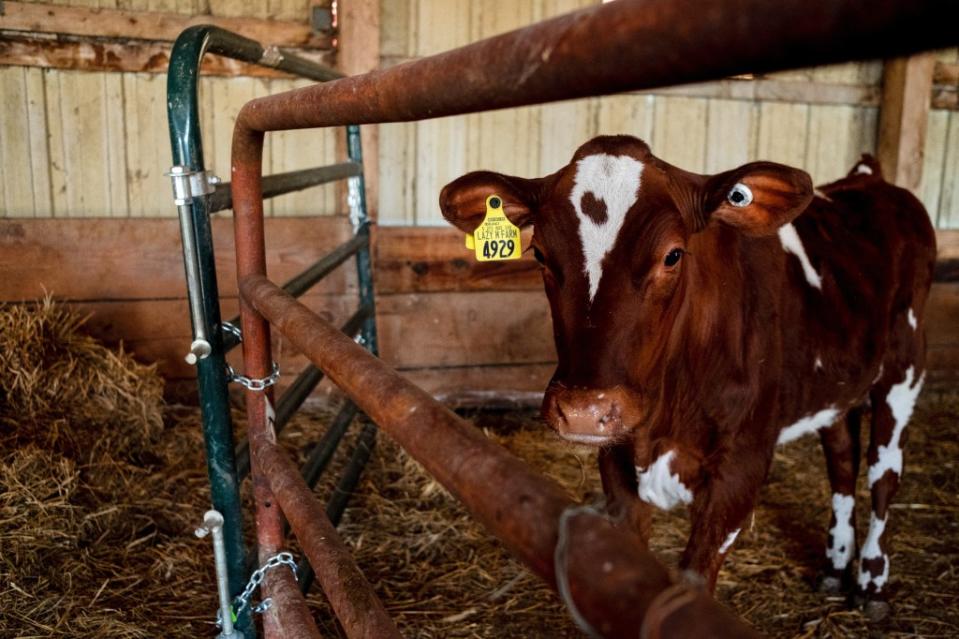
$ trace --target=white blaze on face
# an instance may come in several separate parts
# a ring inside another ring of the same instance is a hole
[[[783,248],[786,253],[790,253],[796,256],[799,260],[808,284],[813,287],[822,290],[822,279],[812,265],[805,250],[797,231],[791,222],[779,228],[778,233]]]
[[[637,202],[643,164],[630,156],[615,156],[604,154],[594,154],[579,160],[570,199],[579,221],[579,233],[585,261],[584,269],[589,283],[589,301],[594,300],[602,275],[602,262],[607,253],[612,249],[625,220],[626,213]],[[595,199],[604,202],[606,209],[606,219],[600,223],[595,222],[582,210],[582,200],[585,194],[591,194]]]
[[[649,468],[644,470],[637,467],[638,495],[642,500],[664,510],[669,510],[680,503],[689,504],[693,502],[693,494],[680,479],[678,474],[673,473],[670,467],[671,462],[675,455],[675,451],[671,450],[656,459]]]
[[[912,308],[910,306],[907,316],[907,320],[910,326],[913,330],[917,330],[917,319]]]
[[[903,463],[903,456],[900,442],[902,433],[910,418],[916,401],[924,381],[924,375],[914,382],[915,371],[912,365],[906,372],[905,380],[900,383],[892,386],[886,398],[887,403],[892,413],[895,423],[893,432],[888,444],[878,446],[878,461],[869,467],[868,480],[871,488],[888,470],[901,476]]]
[[[832,508],[835,521],[835,525],[829,532],[831,536],[830,545],[826,551],[826,555],[835,570],[842,570],[847,567],[852,558],[855,539],[852,517],[855,500],[853,496],[836,493],[832,497]]]
[[[837,418],[839,411],[834,407],[829,407],[814,414],[803,417],[796,422],[784,428],[780,433],[777,443],[784,444],[799,438],[807,434],[814,433],[824,427],[831,426]]]

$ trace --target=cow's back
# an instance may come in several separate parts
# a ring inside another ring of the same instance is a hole
[[[786,256],[782,304],[784,360],[783,393],[783,419],[786,424],[827,405],[847,406],[865,397],[889,348],[895,347],[897,325],[901,326],[904,317],[917,328],[924,313],[936,256],[935,233],[924,207],[910,192],[885,182],[878,174],[856,174],[820,188],[810,207],[791,224],[803,248],[790,253],[781,237]],[[805,252],[805,261],[795,254]]]

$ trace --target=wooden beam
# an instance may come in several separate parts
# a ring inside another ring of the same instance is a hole
[[[376,69],[380,63],[380,0],[340,0],[337,4],[337,26],[339,36],[337,40],[337,68],[346,75],[357,75]],[[379,172],[378,167],[378,126],[365,124],[362,128],[362,136],[367,203],[371,219],[375,221],[378,217]]]
[[[193,16],[175,13],[92,8],[21,2],[2,2],[0,6],[0,29],[35,33],[66,34],[107,38],[173,41],[187,27],[200,24],[211,24],[235,32],[264,44],[289,47],[321,49],[331,49],[330,37],[315,34],[308,23],[250,18],[232,18],[203,15]]]
[[[142,41],[109,42],[69,36],[49,36],[43,37],[17,32],[0,32],[0,65],[17,66],[28,66],[69,70],[121,72],[167,73],[171,45],[167,42]],[[232,59],[215,55],[206,55],[203,60],[201,74],[219,76],[294,77],[270,68],[242,63]],[[330,64],[328,51],[304,50],[296,53],[324,64]]]
[[[907,58],[899,58],[887,61],[884,70],[878,141],[878,158],[882,166],[886,179],[900,186],[915,191],[919,188],[922,173],[923,157],[935,59],[932,54],[924,53]]]

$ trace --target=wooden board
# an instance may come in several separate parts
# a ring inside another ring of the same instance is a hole
[[[39,38],[33,35],[12,33],[0,38],[0,65],[11,65],[82,71],[133,72],[165,74],[168,67],[171,46],[169,42],[139,41],[112,42],[106,41],[74,39],[67,36],[52,38]],[[202,75],[277,77],[290,78],[288,74],[265,67],[244,63],[225,57],[211,55],[204,58],[201,68]],[[300,50],[297,54],[328,65],[332,58],[327,51],[314,53]]]
[[[919,187],[923,165],[922,157],[925,142],[935,59],[929,52],[910,57],[891,60],[886,63],[884,74],[877,156],[885,170],[887,179],[902,187],[914,190]]]
[[[549,313],[537,266],[529,257],[502,264],[475,264],[463,247],[462,234],[453,229],[380,228],[375,260],[381,355],[390,365],[414,374],[439,392],[520,388],[526,392],[543,381],[555,358]],[[92,314],[89,326],[94,334],[111,345],[121,341],[141,359],[158,363],[163,373],[173,379],[189,378],[194,371],[181,360],[190,338],[177,227],[173,220],[9,220],[0,222],[0,270],[8,276],[0,279],[0,301],[36,300],[45,289],[73,302],[81,312]],[[299,271],[349,235],[349,225],[341,218],[273,218],[266,221],[270,275],[279,282]],[[959,350],[959,329],[953,321],[959,311],[959,282],[935,284],[927,320],[931,367],[959,365],[951,356]],[[334,323],[341,323],[356,307],[355,271],[347,265],[305,297],[306,304]],[[231,219],[216,217],[214,222],[223,314],[229,318],[236,310]],[[277,337],[276,350],[286,375],[292,376],[307,364]],[[959,259],[959,232],[940,233],[940,260]]]
[[[35,33],[66,34],[107,38],[174,41],[180,33],[188,27],[200,24],[211,24],[239,34],[267,45],[320,49],[331,49],[330,38],[313,32],[304,15],[296,22],[272,19],[220,17],[208,15],[187,16],[171,12],[61,6],[50,4],[7,1],[3,3],[3,10],[0,14],[0,29]]]
[[[34,300],[48,292],[60,298],[80,301],[183,298],[186,294],[177,220],[109,220],[0,220],[0,301]],[[342,217],[309,219],[281,218],[266,220],[267,251],[270,276],[281,282],[301,271],[351,235],[349,224]],[[216,216],[212,221],[221,296],[236,297],[232,218]],[[322,284],[320,290],[343,292],[355,289],[355,272],[344,267]]]

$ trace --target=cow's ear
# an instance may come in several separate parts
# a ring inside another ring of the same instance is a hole
[[[439,200],[441,211],[445,219],[464,232],[472,233],[485,217],[487,197],[497,194],[503,201],[504,212],[514,225],[521,227],[531,223],[542,192],[543,179],[526,179],[485,171],[479,171],[467,174],[453,181],[442,189]]]
[[[790,222],[807,208],[813,197],[813,186],[811,178],[805,171],[770,162],[757,162],[745,165],[737,169],[708,178],[704,186],[704,200],[705,217],[717,219],[738,229],[749,236],[763,236],[775,234],[780,227]]]

